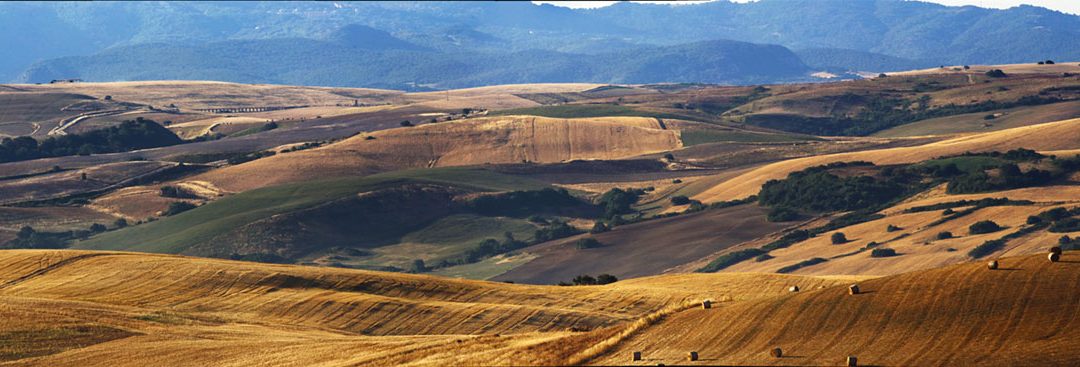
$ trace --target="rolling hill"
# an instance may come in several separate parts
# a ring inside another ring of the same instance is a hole
[[[0,326],[0,361],[17,365],[79,364],[88,366],[151,363],[198,365],[208,363],[285,365],[322,363],[336,365],[354,363],[373,365],[479,363],[522,364],[528,361],[558,363],[561,355],[537,356],[538,351],[563,349],[563,338],[593,340],[612,333],[608,328],[665,308],[705,297],[735,301],[769,298],[782,293],[785,285],[795,282],[811,287],[829,287],[852,279],[799,277],[786,275],[688,275],[647,278],[594,287],[530,286],[440,278],[428,276],[264,264],[133,253],[65,251],[5,251],[0,254],[0,298],[5,299]]]
[[[275,265],[131,253],[63,251],[6,251],[0,254],[0,295],[5,301],[0,357],[14,365],[50,365],[74,363],[89,366],[164,362],[196,365],[208,363],[284,365],[305,364],[431,365],[442,364],[629,364],[631,351],[642,351],[643,365],[660,363],[785,365],[840,364],[851,354],[863,364],[929,364],[978,362],[986,365],[1071,364],[1079,357],[1068,348],[1077,328],[1074,309],[1080,306],[1076,252],[1066,252],[1061,262],[1049,263],[1044,255],[1002,258],[1000,270],[989,270],[980,262],[879,278],[809,277],[788,275],[740,274],[665,275],[596,286],[573,287],[531,286],[447,279],[427,276]],[[785,358],[775,359],[766,353],[777,346],[783,349]],[[846,286],[858,282],[862,294],[848,296]],[[698,362],[685,362],[689,350],[700,353]],[[714,299],[712,309],[700,309],[700,299]],[[791,285],[798,285],[802,292],[787,292]]]
[[[1078,363],[1080,356],[1066,350],[1080,328],[1075,314],[1080,304],[1078,254],[1070,251],[1059,263],[1048,262],[1045,254],[1000,259],[1000,270],[988,270],[983,263],[972,263],[857,282],[862,294],[850,295],[844,286],[809,291],[704,310],[699,308],[680,312],[626,338],[611,351],[589,361],[598,364],[628,364],[632,351],[641,351],[645,363],[685,363],[687,352],[698,351],[701,364],[762,365],[842,365],[848,356],[857,356],[859,365],[1068,365]],[[769,356],[771,348],[783,348],[783,359]]]
[[[768,165],[727,181],[708,189],[693,197],[704,202],[714,202],[741,198],[756,194],[762,184],[771,179],[784,178],[788,173],[832,162],[855,161],[867,161],[880,164],[912,163],[943,156],[959,154],[966,152],[1005,151],[1010,149],[1025,148],[1043,151],[1076,149],[1080,142],[1080,119],[1066,120],[979,134],[974,134],[918,146],[825,155],[784,161]]]
[[[671,150],[682,147],[677,131],[663,129],[659,121],[652,118],[620,117],[582,119],[557,119],[523,116],[481,118],[400,128],[359,135],[325,147],[270,157],[196,176],[192,180],[208,181],[227,191],[239,191],[276,184],[305,180],[316,175],[324,178],[361,175],[403,169],[475,165],[493,163],[547,163],[586,159],[615,159]]]

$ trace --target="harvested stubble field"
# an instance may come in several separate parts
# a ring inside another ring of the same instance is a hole
[[[1080,356],[1075,353],[1074,342],[1080,333],[1080,253],[1066,252],[1061,262],[1051,264],[1044,254],[1000,259],[1001,269],[990,271],[983,262],[971,263],[862,281],[858,283],[862,293],[852,296],[844,286],[817,290],[802,286],[804,291],[774,298],[724,305],[708,310],[697,308],[677,313],[629,338],[612,351],[592,361],[598,364],[619,364],[784,365],[843,365],[846,356],[856,356],[860,365],[985,365],[989,366],[1044,365],[1074,365],[1080,362]],[[686,353],[697,350],[701,358],[697,363],[686,362]],[[645,361],[632,363],[630,357],[632,351],[641,351]],[[769,356],[770,349],[782,347],[784,358]]]
[[[787,284],[798,283],[813,288],[837,285],[852,279],[742,274],[698,274],[644,278],[603,286],[581,287],[532,286],[449,279],[429,276],[251,263],[160,255],[102,252],[22,250],[0,252],[0,296],[4,301],[0,311],[0,359],[15,365],[53,365],[64,364],[124,366],[163,363],[174,365],[396,365],[407,363],[434,365],[449,363],[482,364],[560,363],[578,348],[609,336],[622,324],[667,307],[705,298],[730,301],[761,299],[782,294]],[[72,333],[78,338],[57,338]]]

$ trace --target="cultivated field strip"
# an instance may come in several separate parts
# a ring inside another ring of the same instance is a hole
[[[559,330],[570,327],[590,329],[629,319],[657,308],[682,295],[621,294],[605,287],[600,289],[510,286],[501,284],[438,279],[430,277],[295,267],[283,267],[166,256],[150,256],[110,253],[90,253],[60,258],[73,252],[29,252],[24,256],[12,256],[5,251],[2,294],[15,296],[72,300],[213,315],[217,317],[319,327],[369,335],[447,334],[497,333]]]
[[[1002,259],[1002,268],[991,272],[980,262],[863,281],[861,294],[850,296],[844,286],[791,294],[783,297],[726,305],[712,310],[694,309],[682,312],[635,336],[596,362],[628,364],[631,351],[642,351],[648,364],[684,362],[687,351],[699,351],[703,363],[745,365],[840,365],[848,355],[856,355],[862,365],[1076,365],[1080,360],[1072,351],[1080,329],[1080,253],[1069,252],[1057,263],[1050,263],[1044,254]],[[767,354],[774,347],[783,348],[785,357],[777,359]]]

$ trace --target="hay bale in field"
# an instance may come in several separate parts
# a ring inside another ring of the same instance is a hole
[[[995,261],[990,261],[987,265],[988,269],[993,270],[999,269],[998,268],[999,265],[998,261],[994,260]]]
[[[852,284],[854,285],[849,286],[849,294],[854,295],[856,295],[860,293],[860,289],[858,285],[856,284]]]
[[[851,367],[856,367],[857,365],[857,357],[855,356],[848,356],[846,360],[846,366]]]
[[[710,309],[711,307],[711,301],[709,300],[704,300],[702,303],[703,310],[704,309]]]
[[[699,357],[697,352],[696,351],[692,351],[688,353],[688,358],[687,356],[688,361],[697,361]]]
[[[782,349],[778,347],[771,350],[770,355],[773,357],[778,358],[782,358],[783,354],[783,353]]]
[[[1057,246],[1054,246],[1049,249],[1050,254],[1051,253],[1052,253],[1060,255],[1062,254],[1062,251],[1061,247]]]
[[[792,286],[789,288],[789,292],[799,292],[800,290],[801,289],[797,286]]]
[[[640,361],[642,360],[642,356],[640,351],[636,351],[632,353],[632,361]]]
[[[1049,261],[1052,262],[1057,262],[1061,259],[1060,258],[1061,255],[1057,253],[1050,253],[1048,256]]]

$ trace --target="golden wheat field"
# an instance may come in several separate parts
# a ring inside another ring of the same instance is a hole
[[[106,252],[24,250],[0,252],[0,298],[4,299],[0,327],[0,361],[18,359],[14,365],[132,365],[162,363],[244,365],[329,365],[418,363],[427,365],[456,362],[487,364],[495,361],[564,363],[563,354],[534,355],[546,348],[568,348],[564,341],[603,339],[623,326],[647,315],[707,298],[720,302],[739,302],[782,295],[789,283],[798,283],[808,287],[829,287],[862,278],[814,277],[768,274],[691,274],[640,278],[598,287],[533,286],[451,279],[428,276],[238,262],[165,255]]]
[[[880,278],[739,273],[662,275],[591,287],[532,286],[449,279],[426,276],[262,264],[135,253],[24,250],[0,252],[1,335],[0,356],[9,365],[260,365],[272,366],[355,365],[631,364],[631,351],[642,352],[644,364],[839,365],[849,354],[870,365],[1027,365],[1076,363],[1075,353],[1067,353],[1078,329],[1080,258],[1070,252],[1053,264],[1042,255],[1003,258],[997,271],[977,262]],[[847,284],[859,284],[862,294],[848,295]],[[769,349],[783,348],[784,358],[769,357]],[[698,362],[685,361],[689,351],[699,352]],[[701,300],[712,300],[712,309],[701,309]]]

